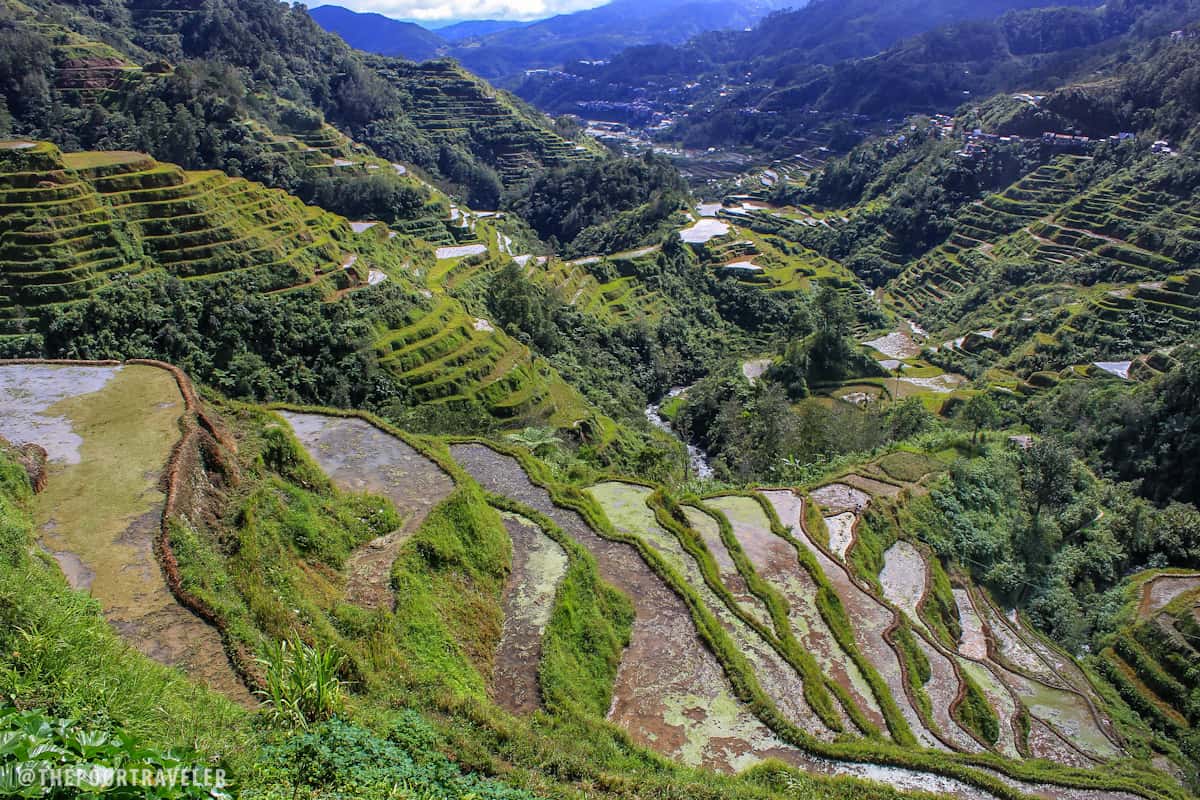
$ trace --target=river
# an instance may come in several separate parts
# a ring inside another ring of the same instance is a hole
[[[644,412],[646,417],[653,426],[674,436],[684,443],[687,449],[690,471],[696,477],[704,479],[713,477],[714,473],[707,454],[703,449],[685,440],[674,430],[669,421],[661,416],[661,407],[663,400],[658,403],[651,404],[646,407]],[[688,387],[673,387],[667,394],[663,401],[677,397],[687,391]]]

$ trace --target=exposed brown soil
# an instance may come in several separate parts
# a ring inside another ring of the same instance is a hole
[[[172,376],[144,366],[74,365],[28,364],[0,366],[0,405],[13,412],[12,418],[32,421],[24,433],[35,437],[44,431],[55,445],[46,468],[48,477],[33,509],[41,545],[55,557],[71,587],[95,596],[108,622],[137,650],[248,706],[254,702],[226,655],[219,632],[179,602],[170,589],[156,551],[167,500],[161,489],[163,470],[179,448],[169,442],[190,405]],[[77,427],[72,415],[82,415],[86,421]],[[87,519],[86,527],[66,521]],[[143,457],[157,460],[142,464]]]
[[[555,591],[567,568],[567,557],[562,548],[529,520],[505,513],[503,520],[513,544],[512,568],[503,595],[504,625],[495,656],[491,693],[496,702],[513,713],[530,714],[541,706],[538,672],[542,651],[542,636],[552,613]]]
[[[392,565],[402,544],[421,524],[430,510],[453,490],[453,481],[436,464],[404,442],[359,418],[281,411],[280,415],[290,424],[300,442],[336,485],[344,491],[376,493],[388,497],[404,518],[403,527],[358,548],[347,561],[346,599],[365,608],[388,608],[394,603],[389,581]]]
[[[1177,597],[1190,590],[1200,587],[1200,574],[1163,574],[1147,582],[1142,591],[1142,601],[1138,612],[1142,618],[1147,618],[1156,614]]]

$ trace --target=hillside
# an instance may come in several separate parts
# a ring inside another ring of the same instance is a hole
[[[128,1],[108,18],[89,4],[43,0],[32,5],[8,2],[4,25],[14,44],[0,80],[11,119],[10,134],[51,140],[70,149],[142,150],[192,169],[220,169],[315,199],[313,180],[273,138],[310,137],[332,126],[355,152],[334,154],[339,166],[367,155],[418,168],[442,188],[481,208],[495,208],[504,185],[497,175],[514,159],[534,171],[559,165],[583,154],[556,132],[548,119],[446,64],[425,72],[408,62],[357,53],[336,36],[322,31],[302,9],[282,9],[270,2],[237,3],[201,17]],[[488,106],[489,125],[471,125],[449,140],[440,121],[463,111],[462,102]],[[374,191],[359,182],[342,193]]]
[[[84,434],[78,457],[84,470],[104,451],[101,436],[121,436],[103,423],[118,383],[166,382],[147,394],[176,392],[182,442],[173,451],[127,450],[125,458],[140,475],[167,469],[166,504],[150,526],[173,596],[216,628],[243,680],[257,687],[300,666],[271,642],[289,638],[296,658],[337,653],[336,676],[357,676],[330,695],[287,712],[283,686],[266,692],[267,738],[249,728],[250,712],[201,691],[176,699],[177,719],[151,718],[133,702],[111,720],[164,748],[180,743],[178,724],[204,725],[218,707],[227,723],[197,739],[199,754],[231,769],[242,793],[293,792],[309,780],[288,763],[288,754],[318,741],[335,761],[315,789],[325,793],[356,784],[371,797],[396,776],[458,796],[564,796],[606,772],[605,797],[636,796],[652,785],[700,792],[703,782],[724,797],[777,797],[802,784],[812,796],[836,798],[931,787],[956,797],[1180,797],[1172,781],[1148,770],[1150,737],[1072,661],[1020,621],[1011,621],[964,575],[948,578],[923,549],[880,528],[878,518],[919,500],[918,484],[936,479],[956,457],[883,459],[809,488],[679,497],[661,488],[598,475],[567,486],[528,453],[493,445],[412,437],[369,417],[301,408],[269,409],[198,398],[185,377],[155,365],[0,365],[0,378],[7,405],[26,415],[51,406],[66,413],[57,425]],[[87,652],[63,653],[47,696],[58,714],[78,713],[78,681],[115,680],[122,670],[141,670],[128,687],[133,701],[168,678],[140,655],[129,652],[86,678]],[[33,496],[6,448],[3,509],[23,537],[73,480],[72,455],[55,447]],[[22,561],[38,594],[7,612],[24,623],[54,615],[73,596],[44,564]],[[178,630],[105,626],[94,614],[83,619],[106,644],[119,635],[164,658],[153,642]],[[120,567],[65,540],[57,556],[102,580]],[[372,776],[357,749],[386,753],[386,774]],[[499,734],[519,744],[499,764],[489,753]],[[456,767],[419,770],[411,764],[439,763],[445,747],[453,747]],[[828,780],[822,774],[884,780],[894,788]],[[544,751],[574,766],[570,773],[545,767]],[[98,609],[111,619],[121,607],[101,594]],[[767,757],[776,759],[740,776],[726,774]],[[387,722],[366,711],[387,697]],[[192,661],[184,669],[219,690]],[[613,780],[624,771],[641,775],[635,784]],[[220,750],[238,739],[241,748],[222,760]],[[19,441],[30,433],[5,427]],[[654,750],[684,765],[657,760]]]
[[[687,6],[626,3],[461,39],[422,63],[356,49],[318,27],[304,7],[259,0],[150,4],[140,0],[0,0],[0,794],[208,800],[923,800],[1188,800],[1200,789],[1200,471],[1200,37],[1193,0],[1116,0],[1103,6],[853,0],[776,13],[754,29],[710,33],[545,72],[541,97],[597,115],[551,119],[443,54],[513,36],[524,59],[606,26],[617,37],[688,27]],[[89,790],[120,767],[142,785]],[[44,785],[85,775],[89,791]]]
[[[433,402],[443,409],[474,409],[507,420],[543,420],[569,425],[586,415],[578,396],[524,346],[466,314],[461,305],[424,287],[438,255],[424,242],[394,233],[381,224],[357,226],[275,190],[213,172],[188,172],[135,153],[61,154],[50,144],[8,143],[3,149],[4,254],[0,274],[3,346],[7,355],[53,354],[97,358],[144,356],[170,357],[233,393],[341,403],[389,398],[411,407]],[[350,380],[349,365],[378,375],[375,389]],[[310,320],[303,330],[293,326],[294,315]],[[256,309],[253,316],[238,312],[242,302]],[[286,363],[297,366],[269,375]]]
[[[631,46],[659,43],[680,44],[706,31],[747,28],[781,5],[773,0],[737,0],[733,2],[714,2],[710,0],[654,0],[650,2],[616,0],[593,8],[520,24],[499,25],[485,21],[459,23],[437,32],[451,44],[440,52],[452,57],[474,73],[505,86],[518,82],[525,70],[552,68],[575,60],[604,60]],[[403,55],[418,61],[430,57],[425,50],[426,37],[414,37],[403,22],[374,20],[375,15],[324,11],[320,8],[312,10],[313,18],[327,30],[340,34],[354,47],[386,55]]]
[[[530,23],[521,21],[507,20],[470,20],[439,27],[433,28],[434,32],[447,41],[456,42],[466,39],[484,36],[507,29],[521,27]]]
[[[861,137],[864,126],[915,113],[951,113],[960,105],[1004,91],[1047,93],[1073,78],[1099,80],[1126,62],[1130,52],[1200,16],[1194,7],[1167,3],[1071,4],[1049,7],[1026,3],[959,6],[944,3],[922,4],[919,9],[891,3],[881,9],[838,3],[815,3],[798,11],[775,14],[751,32],[707,35],[679,48],[632,48],[603,65],[576,64],[550,75],[529,75],[516,92],[537,106],[556,113],[573,112],[591,118],[616,120],[647,131],[648,138],[698,149],[751,147],[777,157],[799,153],[813,157],[818,149],[805,140],[826,120],[847,129],[853,120]]]
[[[341,7],[332,5],[321,5],[309,10],[310,16],[324,29],[338,35],[353,48],[381,54],[387,56],[396,56],[415,61],[423,61],[435,56],[447,41],[439,35],[416,24],[397,20],[378,14],[357,13]]]

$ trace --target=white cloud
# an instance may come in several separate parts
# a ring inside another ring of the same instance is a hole
[[[325,0],[361,12],[373,12],[397,19],[413,20],[422,22],[479,19],[532,20],[595,7],[605,4],[609,0]],[[320,4],[309,0],[312,6]]]

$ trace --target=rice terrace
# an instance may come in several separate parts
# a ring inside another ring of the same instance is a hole
[[[308,7],[264,0],[0,0],[0,796],[185,800],[920,800],[1187,800],[1200,784],[1200,1],[761,0],[498,4]]]

